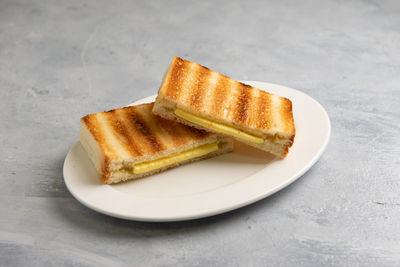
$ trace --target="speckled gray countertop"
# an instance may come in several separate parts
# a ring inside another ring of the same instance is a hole
[[[400,266],[400,1],[215,1],[55,1],[1,0],[0,6],[0,147],[2,154],[0,165],[0,266],[7,266],[266,266],[310,266],[340,265],[382,266]],[[119,107],[156,92],[163,72],[174,54],[201,63],[236,79],[265,81],[285,85],[305,92],[321,103],[330,115],[332,126],[331,140],[325,153],[315,166],[294,184],[270,197],[250,206],[226,214],[193,221],[173,223],[144,223],[121,220],[96,213],[77,202],[70,194],[63,183],[62,166],[66,154],[78,137],[79,118],[85,114]]]

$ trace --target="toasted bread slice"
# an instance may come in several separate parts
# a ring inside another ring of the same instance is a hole
[[[231,79],[226,76],[193,62],[175,57],[165,74],[153,109],[153,113],[167,119],[174,120],[184,124],[209,131],[228,135],[257,148],[264,150],[282,158],[286,156],[295,136],[295,129],[292,111],[292,103],[289,99],[272,94]]]
[[[88,115],[81,118],[80,135],[80,141],[94,165],[103,183],[108,184],[139,178],[163,171],[170,168],[197,160],[208,158],[221,154],[232,151],[234,142],[229,138],[194,128],[156,116],[152,113],[153,103],[127,107]]]

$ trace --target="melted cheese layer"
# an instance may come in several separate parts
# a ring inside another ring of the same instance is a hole
[[[187,160],[202,156],[215,151],[218,150],[218,142],[204,145],[185,151],[176,154],[172,156],[165,157],[163,158],[150,161],[137,164],[133,166],[133,170],[134,174],[138,174],[151,171],[157,169],[173,164]]]
[[[245,132],[230,126],[215,122],[189,113],[178,108],[174,110],[174,114],[181,118],[193,123],[204,127],[210,129],[217,131],[217,132],[226,134],[248,141],[258,144],[263,144],[264,142],[263,138],[258,137]]]

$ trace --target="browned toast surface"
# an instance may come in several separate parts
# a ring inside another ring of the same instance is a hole
[[[96,113],[84,116],[81,120],[86,126],[96,141],[107,160],[152,155],[166,150],[193,143],[213,135],[213,134],[171,121],[162,118],[154,115],[151,111],[154,103],[149,104],[144,104],[136,106],[121,108],[109,111]]]
[[[289,99],[277,96],[253,87],[231,79],[226,76],[193,62],[174,57],[166,76],[160,88],[156,103],[157,106],[159,101],[166,99],[175,103],[181,108],[199,115],[205,115],[218,121],[251,129],[257,131],[261,131],[279,135],[286,138],[293,139],[295,134],[295,130],[292,112],[292,103]]]

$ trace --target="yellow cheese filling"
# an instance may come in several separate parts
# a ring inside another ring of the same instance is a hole
[[[193,123],[204,127],[208,129],[214,130],[220,133],[226,134],[251,142],[258,144],[264,144],[264,139],[245,132],[230,126],[215,122],[189,113],[178,108],[174,110],[174,114],[181,118]]]
[[[185,151],[178,153],[174,155],[154,160],[137,164],[133,166],[133,170],[134,174],[138,174],[151,171],[157,169],[173,164],[187,160],[202,156],[215,151],[218,150],[218,142],[214,142],[216,143],[207,144]]]

